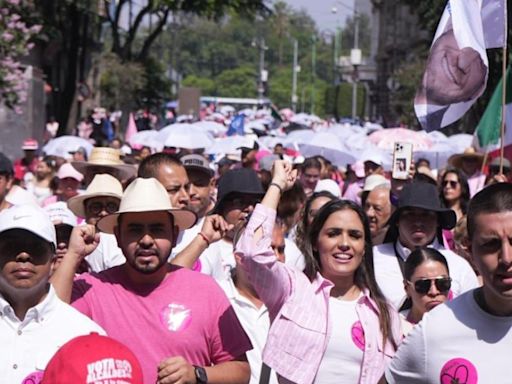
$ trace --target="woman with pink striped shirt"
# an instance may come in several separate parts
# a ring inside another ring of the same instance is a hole
[[[333,200],[319,210],[307,235],[308,256],[304,273],[277,262],[270,244],[276,209],[281,193],[292,186],[296,176],[288,162],[276,161],[273,168],[273,179],[263,200],[255,209],[245,231],[236,247],[236,252],[241,258],[241,264],[260,297],[267,306],[272,323],[263,355],[263,361],[276,372],[281,383],[311,384],[350,383],[375,384],[382,378],[386,365],[394,354],[401,337],[400,321],[397,312],[387,304],[376,283],[373,271],[371,237],[366,216],[359,206],[349,201]]]

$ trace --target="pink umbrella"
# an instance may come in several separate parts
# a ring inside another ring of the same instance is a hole
[[[393,146],[395,142],[399,141],[412,143],[414,151],[425,150],[431,148],[433,144],[431,138],[427,135],[425,131],[415,131],[404,128],[392,128],[388,129],[383,129],[374,132],[368,136],[370,142],[382,149],[393,150]]]

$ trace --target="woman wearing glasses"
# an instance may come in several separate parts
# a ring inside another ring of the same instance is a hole
[[[393,356],[402,336],[399,315],[387,302],[377,285],[373,270],[371,237],[367,218],[362,209],[353,202],[334,199],[324,205],[316,214],[307,234],[306,243],[306,268],[304,273],[277,262],[271,247],[271,237],[277,207],[281,193],[292,186],[296,176],[287,162],[275,161],[273,169],[273,179],[261,204],[257,205],[241,238],[237,244],[235,254],[241,259],[241,266],[260,298],[267,306],[272,322],[262,360],[278,374],[280,383],[317,384],[344,383],[374,384],[380,381],[387,364]]]
[[[456,168],[448,168],[444,173],[441,179],[440,190],[440,198],[443,205],[446,208],[452,209],[455,213],[457,222],[465,216],[470,198],[470,192],[468,183],[466,177],[462,171]],[[451,230],[443,230],[443,235],[445,246],[449,249],[453,250],[455,246],[453,239],[453,229]]]
[[[469,187],[466,176],[458,168],[448,168],[444,173],[441,180],[440,191],[440,197],[444,206],[451,209],[456,212],[457,221],[459,221],[466,213],[470,197]]]
[[[438,250],[431,248],[416,248],[409,256],[405,262],[404,267],[404,286],[407,296],[407,298],[401,308],[400,314],[404,316],[407,321],[413,324],[418,323],[426,312],[443,303],[450,298],[451,279],[449,275],[449,268],[445,257]]]

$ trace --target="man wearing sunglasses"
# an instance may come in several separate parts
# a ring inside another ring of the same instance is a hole
[[[402,344],[385,374],[388,383],[499,383],[510,382],[510,350],[512,346],[512,183],[498,183],[485,188],[474,196],[468,207],[468,231],[471,247],[471,254],[483,278],[483,286],[470,291],[428,313],[407,337],[407,342]]]
[[[68,200],[68,207],[75,215],[84,219],[87,224],[95,225],[101,218],[118,211],[123,192],[123,188],[119,180],[109,174],[98,174],[93,179],[83,194],[74,197]],[[92,272],[99,272],[124,263],[125,259],[120,249],[114,236],[110,234],[100,233],[100,242],[97,248],[89,255],[85,258]]]
[[[403,284],[404,276],[403,271],[405,262],[412,251],[419,247],[432,247],[440,251],[447,260],[452,280],[452,294],[457,296],[478,286],[478,280],[470,265],[461,257],[443,247],[441,230],[453,228],[456,220],[455,211],[441,207],[436,187],[429,183],[417,181],[405,185],[398,199],[398,206],[389,221],[389,228],[386,234],[383,244],[374,247],[373,253],[376,279],[384,295],[396,308],[400,308],[405,299],[405,293]]]

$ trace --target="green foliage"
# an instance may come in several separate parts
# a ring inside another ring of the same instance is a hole
[[[215,81],[209,78],[204,78],[193,75],[188,75],[182,82],[182,86],[187,87],[193,87],[201,89],[202,93],[206,95],[211,95],[215,94]]]
[[[122,108],[127,105],[133,107],[134,100],[139,93],[143,88],[145,84],[145,71],[144,66],[138,63],[121,63],[121,60],[115,55],[110,53],[103,56],[102,61],[102,65],[103,71],[100,82],[102,102],[103,106],[113,110]]]
[[[255,87],[256,81],[256,74],[254,68],[247,66],[242,66],[234,69],[227,69],[217,76],[215,80],[217,95],[227,97],[255,97],[256,95]]]

